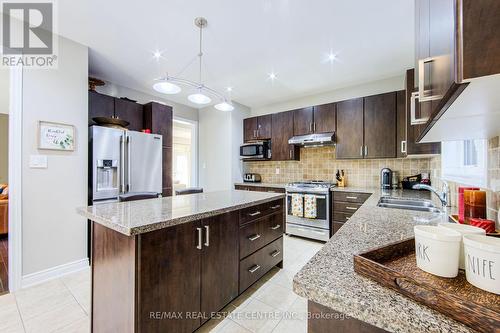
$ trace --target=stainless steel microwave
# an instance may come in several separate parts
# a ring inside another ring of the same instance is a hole
[[[271,158],[271,145],[270,141],[260,141],[256,142],[246,143],[240,146],[240,158],[243,160],[267,160]]]

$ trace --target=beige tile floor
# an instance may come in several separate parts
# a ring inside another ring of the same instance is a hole
[[[283,332],[290,333],[307,332],[306,314],[307,308],[307,301],[292,292],[292,278],[295,273],[321,248],[323,244],[294,237],[284,236],[284,268],[280,270],[275,268],[249,289],[225,308],[222,312],[224,318],[212,319],[196,332],[240,333]],[[76,273],[10,294],[0,296],[0,332],[4,333],[11,332],[38,332],[42,333],[57,332],[89,332],[90,286],[90,269]]]

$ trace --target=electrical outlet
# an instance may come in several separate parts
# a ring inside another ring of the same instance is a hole
[[[280,169],[278,168],[275,169],[275,174],[278,175],[280,174]]]

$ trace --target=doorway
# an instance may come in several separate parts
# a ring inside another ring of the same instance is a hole
[[[173,193],[177,190],[191,187],[195,187],[198,185],[197,162],[197,122],[190,120],[175,117],[173,121]]]

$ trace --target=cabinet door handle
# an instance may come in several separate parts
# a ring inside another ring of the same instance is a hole
[[[346,196],[346,200],[347,199],[357,200],[358,198],[359,197],[351,196]]]
[[[277,250],[276,250],[270,254],[272,256],[270,257],[275,257],[279,255],[281,252]]]
[[[252,217],[260,215],[262,213],[259,211],[257,211],[253,213],[249,213],[248,215]]]
[[[254,234],[256,235],[252,235],[248,237],[248,240],[252,241],[252,242],[260,238],[262,236],[259,234]]]
[[[405,140],[401,141],[401,153],[407,153],[407,150],[406,146],[407,142],[408,141]]]
[[[261,268],[259,265],[255,265],[249,269],[248,270],[249,272],[253,274],[254,273]]]
[[[349,210],[356,210],[359,208],[347,206],[345,208]]]
[[[350,218],[351,217],[349,217],[344,218],[346,219],[347,222]]]
[[[411,94],[410,101],[410,124],[413,125],[417,125],[426,124],[429,118],[430,117],[420,118],[416,118],[416,103],[418,103],[419,96],[419,92],[414,92]]]
[[[196,247],[197,249],[201,250],[202,248],[202,228],[197,227],[196,229],[198,234],[198,243]]]
[[[280,228],[282,226],[278,224],[279,225],[274,226],[269,229],[273,230],[276,230]]]
[[[368,149],[366,145],[365,146],[365,156],[368,156]]]
[[[313,130],[313,124],[314,123],[310,122],[309,127],[309,131],[312,132]]]
[[[292,150],[289,150],[289,158],[292,159]]]
[[[363,156],[363,146],[360,146],[360,156]]]
[[[270,208],[274,210],[279,208],[282,206],[280,205],[276,205],[271,207]],[[276,193],[274,191],[269,191],[267,192],[271,192]]]
[[[316,124],[317,123],[313,122],[313,129],[315,133],[316,131]]]
[[[205,226],[206,235],[206,239],[204,244],[207,248],[209,245],[209,235],[210,231],[209,226]]]
[[[259,137],[259,133],[260,131],[258,128],[256,132],[257,133],[256,137],[258,138]]]

